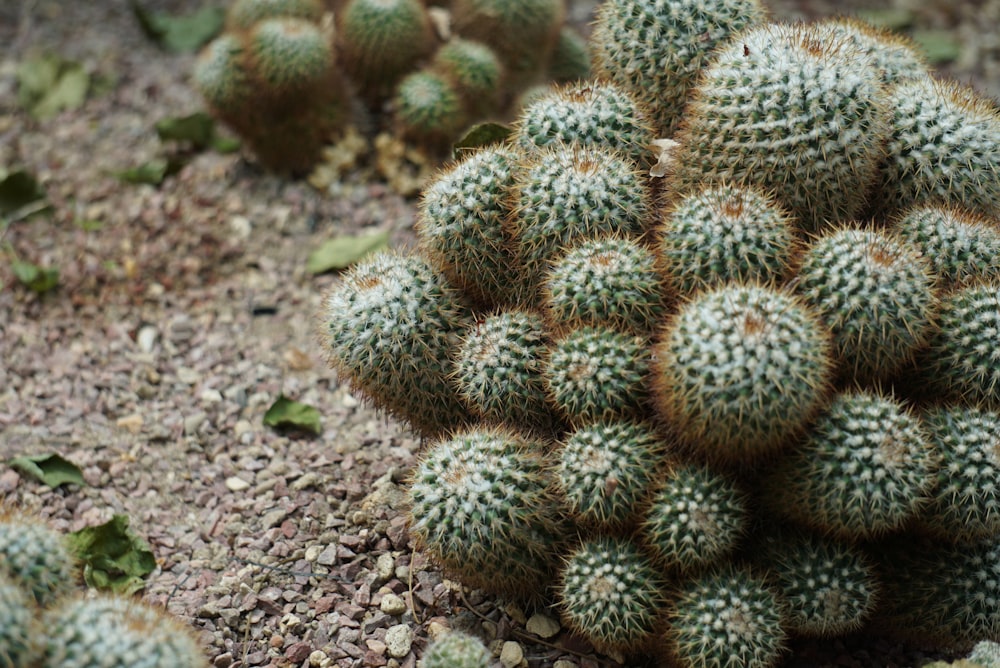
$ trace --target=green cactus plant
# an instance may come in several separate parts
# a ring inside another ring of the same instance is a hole
[[[874,613],[879,596],[880,587],[874,564],[864,552],[850,543],[789,529],[781,529],[755,541],[752,550],[754,563],[772,573],[774,582],[787,604],[786,628],[792,634],[811,637],[832,637],[860,630]]]
[[[619,85],[650,109],[659,136],[671,136],[678,126],[691,89],[713,52],[736,34],[763,21],[766,12],[758,0],[675,0],[668,2],[653,0],[608,0],[599,6],[591,40],[595,69],[599,76]]]
[[[870,186],[874,183],[883,151],[886,126],[880,75],[868,57],[845,37],[840,39],[819,28],[803,24],[769,24],[746,31],[716,54],[693,91],[683,126],[674,138],[679,142],[669,181],[678,192],[716,183],[753,184],[773,191],[778,200],[792,211],[806,230],[815,231],[830,223],[850,220],[860,212]]]
[[[832,333],[835,351],[848,377],[860,382],[885,379],[902,369],[928,341],[934,330],[937,304],[934,275],[929,261],[911,244],[884,231],[850,226],[830,230],[814,240],[803,256],[797,272],[796,289],[803,299],[820,314],[822,320]]]
[[[569,332],[555,341],[543,362],[542,373],[553,404],[569,423],[577,425],[595,421],[635,415],[640,411],[646,398],[645,385],[649,372],[650,356],[647,339],[605,327],[586,327]]]
[[[827,32],[834,40],[845,39],[853,46],[872,59],[882,81],[887,84],[922,79],[930,75],[928,64],[914,41],[904,35],[884,28],[880,28],[853,17],[839,16],[818,21],[814,25],[821,32]]]
[[[504,69],[496,53],[487,44],[454,36],[437,50],[431,64],[431,68],[449,78],[454,84],[470,117],[484,117],[494,113],[500,108],[500,99],[503,86]]]
[[[507,73],[507,85],[514,89],[520,89],[537,82],[549,65],[566,13],[565,0],[455,0],[450,4],[454,31],[466,38],[482,42],[493,48],[500,58]]]
[[[532,150],[558,143],[605,147],[623,152],[639,165],[647,164],[651,157],[650,147],[655,136],[647,118],[647,112],[625,91],[612,83],[597,81],[588,81],[542,89],[534,99],[524,105],[515,124],[513,142],[525,150]]]
[[[743,567],[721,566],[680,584],[667,618],[669,625],[666,632],[671,657],[683,668],[725,668],[732,665],[747,668],[768,668],[775,665],[785,650],[787,641],[786,618],[786,604],[775,589],[762,577]]]
[[[887,95],[889,114],[888,142],[878,190],[881,209],[887,212],[898,212],[918,204],[937,203],[950,204],[991,215],[1000,214],[1000,174],[994,167],[1000,160],[1000,115],[994,103],[966,86],[925,77],[899,83],[889,88]]]
[[[205,654],[189,631],[166,614],[136,601],[104,595],[89,598],[71,598],[48,610],[41,621],[46,631],[42,668],[92,668],[97,665],[107,668],[134,668],[141,666],[152,668],[208,668],[209,664]]]
[[[324,313],[325,327],[322,335],[332,364],[346,381],[374,400],[379,407],[407,420],[426,435],[432,435],[466,423],[468,413],[448,379],[451,369],[448,359],[453,343],[470,322],[470,316],[459,294],[419,256],[384,252],[365,259],[352,267],[338,286],[326,296]]]
[[[548,70],[549,78],[556,83],[570,83],[590,78],[591,70],[591,63],[588,45],[586,39],[569,26],[563,26],[559,33],[552,55]]]
[[[255,88],[246,60],[246,48],[241,35],[224,33],[208,44],[199,55],[193,70],[193,81],[213,112],[239,132],[245,132],[246,124],[242,114],[253,97]]]
[[[10,578],[0,570],[0,668],[25,668],[36,665],[38,649],[37,645],[38,631],[35,627],[35,602],[31,594],[18,582]]]
[[[1000,357],[996,343],[1000,326],[1000,282],[990,281],[969,285],[946,294],[941,301],[937,330],[930,342],[922,370],[932,385],[945,395],[962,399],[969,402],[1000,406]]]
[[[942,458],[942,464],[935,470],[936,483],[930,496],[930,502],[920,515],[920,524],[926,530],[949,540],[971,541],[1000,535],[1000,459],[1000,415],[997,411],[965,406],[939,406],[922,411],[920,417],[936,450]]]
[[[318,24],[302,19],[284,17],[264,20],[255,24],[248,34],[246,45],[248,65],[261,87],[259,93],[280,99],[284,102],[306,100],[308,96],[317,94],[333,75],[335,62],[332,40]]]
[[[423,668],[489,668],[491,656],[490,652],[481,640],[476,637],[460,631],[452,630],[443,633],[429,644],[422,656]]]
[[[348,0],[337,14],[337,32],[343,69],[371,105],[388,96],[396,84],[420,62],[431,54],[435,46],[435,37],[426,8],[420,0]]]
[[[509,192],[514,184],[518,168],[518,154],[502,145],[479,150],[440,172],[424,190],[418,208],[416,231],[423,253],[455,285],[479,302],[489,306],[512,303],[519,300],[518,288],[520,270],[514,243],[504,233],[504,222],[511,214]]]
[[[444,150],[468,122],[459,88],[452,79],[431,69],[424,69],[405,75],[396,88],[393,100],[394,118],[400,129],[400,134],[433,150]]]
[[[666,301],[655,256],[647,247],[630,238],[611,237],[600,239],[586,240],[571,248],[559,259],[554,261],[541,287],[543,296],[542,303],[550,326],[554,329],[593,326],[607,326],[640,334],[649,334],[666,311]]]
[[[734,550],[747,529],[750,516],[748,498],[733,480],[702,465],[676,463],[653,489],[648,507],[644,512],[638,532],[658,563],[671,571],[690,574],[720,562]]]
[[[524,599],[539,598],[552,575],[553,558],[565,531],[557,514],[545,442],[526,437],[508,429],[482,426],[459,432],[432,445],[421,458],[412,474],[409,490],[411,533],[419,546],[449,573],[470,585],[492,592]]]
[[[777,451],[802,429],[827,400],[833,367],[828,333],[812,310],[788,291],[753,285],[733,284],[697,293],[667,319],[654,346],[653,397],[663,417],[701,457],[723,464],[746,464]]]
[[[601,651],[634,652],[653,643],[658,633],[658,618],[664,603],[663,583],[656,569],[646,556],[629,540],[606,537],[584,542],[567,555],[560,574],[557,596],[563,622],[576,633],[584,637]]]
[[[828,410],[819,417],[803,443],[774,466],[761,480],[762,497],[773,512],[819,531],[848,539],[875,538],[900,528],[916,518],[928,501],[928,496],[935,483],[934,472],[941,459],[917,417],[897,399],[870,391],[848,391],[836,396]]]
[[[997,220],[956,207],[930,204],[916,206],[907,210],[893,222],[891,229],[904,239],[915,245],[931,264],[936,276],[936,284],[942,288],[956,287],[979,281],[1000,281],[1000,225]]]
[[[647,496],[664,459],[667,445],[650,424],[631,420],[609,420],[584,425],[572,431],[562,440],[556,453],[555,481],[565,506],[578,524],[599,529],[614,529],[622,527],[639,515],[641,501]]]
[[[523,262],[522,281],[529,295],[535,294],[552,262],[566,248],[576,242],[609,235],[637,236],[643,232],[651,205],[649,188],[634,163],[616,152],[605,148],[559,144],[531,155],[519,172],[512,191],[513,213],[505,228],[516,243],[518,253]]]
[[[777,284],[787,277],[799,249],[794,220],[772,199],[755,188],[722,185],[701,188],[675,200],[663,213],[663,220],[657,231],[657,252],[671,293],[688,294],[700,288],[717,287],[727,282],[751,282]]]
[[[266,19],[285,17],[298,18],[317,23],[321,20],[326,9],[322,0],[235,0],[228,8],[226,14],[226,29],[232,31],[249,30],[255,24]]]
[[[528,431],[549,432],[557,427],[542,374],[542,364],[550,343],[541,316],[534,312],[522,310],[504,310],[488,316],[468,327],[456,350],[452,378],[456,385],[460,397],[478,414],[494,422],[511,424]]]
[[[50,528],[36,517],[27,513],[0,506],[0,572],[27,591],[38,605],[47,607],[74,589],[77,560],[62,535]]]

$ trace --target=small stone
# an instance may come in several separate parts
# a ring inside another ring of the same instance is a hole
[[[283,646],[285,642],[283,636],[276,634],[270,637],[269,644],[272,648],[279,648]]]
[[[225,479],[225,484],[228,489],[233,492],[239,492],[247,490],[251,485],[250,483],[237,476],[233,476]]]
[[[133,434],[138,434],[142,429],[144,419],[141,414],[136,413],[119,418],[115,425],[126,430]]]
[[[382,598],[380,605],[380,609],[385,613],[389,615],[401,615],[407,610],[407,606],[404,600],[394,593],[387,593]]]
[[[404,658],[410,651],[412,643],[412,632],[408,625],[404,624],[401,624],[390,627],[386,632],[385,641],[389,655],[395,658]]]
[[[578,668],[577,664],[573,662],[563,659],[559,659],[553,664],[553,668]]]
[[[185,417],[183,425],[185,435],[192,435],[196,433],[199,428],[203,425],[207,418],[207,415],[203,412],[199,411]]]
[[[520,644],[514,641],[505,641],[502,647],[500,655],[500,662],[506,668],[517,668],[524,663],[524,655],[523,650]]]
[[[159,334],[158,329],[152,325],[145,325],[138,330],[136,337],[136,341],[137,345],[142,352],[147,353],[151,353]]]
[[[390,553],[383,553],[376,559],[376,567],[377,581],[382,584],[392,578],[395,571],[395,560]]]
[[[226,652],[215,657],[213,661],[213,665],[216,668],[227,668],[232,665],[234,659],[231,652]]]
[[[325,547],[318,556],[316,560],[318,564],[325,566],[331,566],[337,562],[337,544],[330,544]]]
[[[311,562],[315,562],[323,550],[324,548],[319,545],[311,545],[306,548],[304,556],[305,560]]]
[[[293,482],[289,487],[294,491],[300,491],[315,486],[323,480],[319,474],[310,471],[305,473]]]
[[[326,653],[320,650],[315,650],[308,656],[309,665],[315,668],[324,668],[330,665],[330,660],[326,654]]]
[[[349,394],[345,394],[342,400],[342,405],[346,408],[354,408],[358,406],[360,402],[353,395]]]
[[[200,396],[200,400],[204,403],[220,403],[223,399],[222,393],[214,389],[205,389]]]
[[[250,220],[244,216],[236,215],[229,220],[229,225],[234,237],[239,240],[245,240],[249,238],[251,234],[252,225]]]
[[[285,658],[289,660],[291,664],[296,666],[300,665],[311,655],[312,649],[310,644],[306,642],[296,642],[289,646],[285,652]]]
[[[427,626],[427,635],[432,640],[437,639],[442,634],[450,631],[450,627],[438,621],[431,621]]]
[[[233,428],[234,436],[239,437],[246,433],[249,433],[253,431],[253,425],[249,421],[245,420],[240,420],[235,423]]]
[[[527,623],[527,618],[522,608],[515,604],[509,603],[504,607],[504,611],[517,623],[523,625]]]
[[[539,637],[545,639],[550,638],[558,634],[561,628],[559,622],[551,617],[540,613],[535,613],[526,621],[526,628],[528,632],[533,633]]]

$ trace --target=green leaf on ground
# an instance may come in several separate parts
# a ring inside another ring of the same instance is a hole
[[[79,219],[74,221],[74,224],[80,229],[85,232],[94,232],[103,229],[104,225],[104,221],[89,219]]]
[[[161,141],[181,141],[190,142],[198,151],[212,145],[215,133],[215,126],[214,119],[205,112],[197,112],[186,116],[164,119],[156,123],[155,129]]]
[[[130,529],[128,516],[115,514],[106,524],[85,528],[68,535],[71,547],[84,566],[84,578],[88,586],[101,590],[108,590],[121,595],[130,595],[145,587],[145,577],[156,569],[155,558],[147,542]]]
[[[59,282],[59,270],[55,268],[42,267],[26,261],[14,260],[11,267],[14,274],[20,283],[35,293],[43,294],[55,289]]]
[[[137,0],[130,0],[131,9],[144,33],[163,48],[173,52],[195,52],[221,32],[225,15],[223,7],[205,6],[187,15],[173,15],[145,10]]]
[[[290,429],[306,431],[318,435],[322,432],[319,412],[316,408],[289,399],[282,394],[266,412],[263,419],[265,425],[277,429]]]
[[[935,65],[953,62],[961,56],[963,47],[961,41],[955,37],[953,33],[946,30],[928,29],[924,30],[916,30],[911,33],[912,38],[922,50],[929,63]]]
[[[114,175],[119,179],[128,183],[139,184],[160,185],[168,177],[178,172],[185,162],[175,158],[167,158],[157,157],[139,166],[115,172]]]
[[[20,208],[45,197],[45,193],[33,175],[24,170],[7,171],[0,168],[0,217],[12,213]]]
[[[370,253],[384,248],[388,245],[389,233],[384,231],[359,235],[348,235],[340,236],[327,240],[318,248],[310,254],[307,260],[307,270],[312,274],[320,274],[330,271],[344,269]]]
[[[76,109],[84,103],[91,85],[90,76],[81,65],[54,55],[44,55],[25,59],[19,64],[17,72],[19,101],[35,118],[43,120],[52,117],[62,111]]]
[[[914,24],[916,17],[914,12],[908,9],[902,8],[872,8],[859,10],[857,13],[858,18],[874,26],[897,31],[905,30],[909,28]]]
[[[7,462],[10,467],[48,486],[53,488],[66,484],[86,485],[81,471],[76,465],[57,454],[47,454],[49,455],[26,456],[15,457]]]
[[[453,145],[453,153],[457,158],[462,151],[480,148],[496,143],[505,141],[513,131],[510,126],[493,122],[486,122],[472,126],[462,138]]]

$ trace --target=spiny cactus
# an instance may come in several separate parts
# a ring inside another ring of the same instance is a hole
[[[655,255],[645,246],[629,238],[610,237],[583,241],[554,262],[542,285],[543,298],[542,302],[550,325],[554,329],[604,325],[647,335],[666,312],[665,299]]]
[[[463,103],[458,87],[450,78],[431,69],[425,69],[406,75],[397,87],[393,99],[394,116],[400,128],[400,134],[433,149],[439,149],[456,137],[458,133],[467,123],[468,119],[463,108]]]
[[[650,192],[638,169],[629,159],[608,148],[558,144],[533,154],[518,175],[512,196],[514,214],[508,221],[508,232],[518,245],[518,252],[524,263],[522,282],[533,292],[561,250],[572,244],[586,239],[609,235],[634,236],[642,233],[650,206]]]
[[[317,93],[333,74],[334,56],[330,38],[319,25],[302,19],[290,18],[278,18],[260,21],[250,30],[246,44],[248,64],[261,88],[259,93],[287,101],[294,100]]]
[[[457,292],[421,258],[386,252],[366,259],[352,267],[343,280],[326,298],[324,337],[331,363],[346,380],[375,400],[379,407],[408,420],[428,435],[463,424],[468,414],[448,380],[451,369],[447,361],[452,344],[469,322],[469,316]]]
[[[688,668],[725,668],[732,665],[747,668],[767,668],[774,665],[785,649],[787,637],[785,626],[786,604],[765,579],[742,567],[723,566],[681,584],[668,616],[669,627],[666,632],[671,652],[678,665]]]
[[[570,432],[561,443],[555,455],[557,460],[555,471],[556,485],[570,513],[579,524],[600,529],[619,528],[637,515],[641,501],[647,496],[664,458],[666,444],[656,433],[650,424],[627,420],[612,420],[588,424]]]
[[[816,310],[832,333],[835,351],[849,378],[859,381],[884,379],[903,367],[928,340],[934,329],[937,301],[931,265],[917,249],[903,240],[880,230],[869,230],[851,226],[829,231],[813,241],[803,257],[797,274],[796,289],[806,302]]]
[[[163,613],[134,601],[103,595],[94,597],[72,599],[48,610],[43,620],[46,636],[42,665],[46,668],[92,668],[97,665],[107,668],[134,668],[141,666],[152,668],[208,668],[208,660],[196,641],[185,628]]]
[[[769,190],[799,218],[806,230],[818,230],[830,222],[850,220],[862,209],[869,186],[874,182],[882,153],[885,130],[880,77],[870,60],[846,38],[838,39],[827,31],[808,25],[771,24],[748,30],[716,54],[693,91],[683,125],[675,138],[680,144],[674,161],[673,188],[684,191],[709,183],[751,183]]]
[[[366,98],[373,100],[386,96],[400,79],[414,68],[415,64],[433,52],[435,38],[426,9],[420,0],[348,0],[337,14],[337,31],[344,70]]]
[[[850,17],[835,17],[819,21],[815,25],[819,32],[826,32],[834,39],[844,39],[872,60],[884,83],[891,84],[898,82],[921,79],[929,76],[929,68],[917,45],[910,39],[905,36],[887,29],[878,28],[861,20]]]
[[[1000,223],[995,219],[953,206],[931,205],[917,205],[907,210],[893,222],[892,228],[898,235],[916,246],[931,264],[936,276],[937,285],[945,288],[965,285],[978,281],[1000,280]]]
[[[747,497],[730,478],[703,466],[688,464],[673,466],[653,490],[649,507],[644,513],[640,533],[658,562],[667,568],[684,573],[691,573],[717,563],[734,550],[748,525],[749,509]]]
[[[489,668],[491,655],[482,641],[475,637],[459,631],[452,630],[444,633],[429,644],[422,657],[423,668]]]
[[[325,6],[322,0],[235,0],[228,8],[226,14],[226,29],[231,30],[247,30],[260,21],[267,19],[283,17],[299,18],[314,22],[319,22],[325,11]]]
[[[572,424],[577,424],[632,415],[640,410],[646,397],[645,384],[649,371],[650,357],[647,340],[642,337],[623,333],[607,327],[586,327],[570,332],[554,342],[543,364],[543,376],[548,388],[549,396],[557,410]]]
[[[1000,331],[1000,282],[991,281],[983,283],[976,283],[949,293],[942,298],[938,321],[939,326],[927,352],[924,370],[933,385],[948,395],[972,402],[981,402],[1000,407],[1000,356],[997,342]]]
[[[62,536],[34,516],[0,506],[0,574],[4,574],[30,594],[39,606],[48,606],[69,593],[74,587],[76,559]]]
[[[433,265],[445,274],[451,282],[478,301],[487,305],[517,302],[520,269],[513,242],[503,233],[504,220],[510,216],[509,193],[514,184],[518,168],[517,153],[505,147],[496,146],[480,150],[461,161],[439,172],[433,182],[425,188],[419,204],[416,230],[422,249]]]
[[[455,0],[450,4],[454,30],[465,37],[485,43],[497,52],[507,72],[507,85],[517,90],[537,82],[548,66],[566,14],[565,0]]]
[[[193,81],[212,110],[226,122],[241,132],[245,131],[246,122],[241,114],[254,95],[255,87],[246,62],[244,42],[241,35],[226,33],[209,43],[199,56],[193,71]]]
[[[1000,428],[1000,412],[964,406],[927,408],[920,416],[931,440],[942,461],[935,474],[935,484],[928,507],[920,513],[921,526],[947,539],[968,541],[1000,535]]]
[[[772,198],[755,188],[721,185],[699,189],[674,201],[663,213],[663,220],[657,231],[657,250],[671,293],[688,294],[702,287],[717,287],[729,281],[768,284],[776,284],[788,275],[799,246],[795,232],[795,222]]]
[[[809,308],[787,291],[752,285],[729,285],[697,293],[668,319],[654,348],[653,395],[662,415],[703,458],[727,464],[749,463],[763,455],[775,452],[794,436],[825,403],[832,370],[829,335]]]
[[[430,67],[444,75],[454,82],[454,87],[460,96],[469,116],[486,116],[496,111],[499,107],[504,73],[502,64],[493,50],[483,43],[458,37],[453,37],[436,51]]]
[[[656,637],[658,616],[664,604],[663,584],[654,566],[636,546],[627,540],[612,538],[600,538],[585,542],[568,555],[562,568],[557,593],[562,619],[566,625],[604,651],[634,651],[652,643]]]
[[[552,561],[563,531],[556,514],[548,462],[544,456],[545,444],[502,428],[476,427],[436,443],[424,454],[413,472],[409,492],[411,507],[411,531],[420,547],[425,550],[449,573],[467,583],[493,592],[525,598],[539,598],[551,576]]]
[[[933,474],[940,460],[920,421],[899,400],[868,391],[851,391],[837,395],[827,411],[818,417],[805,442],[773,467],[762,479],[762,496],[773,511],[806,526],[841,537],[866,539],[876,537],[899,528],[916,517],[924,506],[935,481]]]
[[[0,668],[21,668],[36,665],[38,649],[37,640],[40,634],[35,625],[35,602],[28,591],[18,582],[8,577],[0,567]]]
[[[890,88],[887,97],[889,120],[887,154],[878,191],[882,208],[887,211],[899,211],[917,204],[936,203],[952,204],[994,215],[1000,213],[1000,172],[995,168],[1000,162],[1000,115],[995,104],[968,87],[924,77],[900,83]]]
[[[654,135],[645,110],[623,89],[609,82],[587,81],[548,89],[524,106],[515,124],[514,143],[528,151],[556,143],[603,147],[619,150],[640,165],[647,163],[651,157],[650,148]]]
[[[554,429],[558,421],[554,419],[542,373],[543,360],[550,344],[541,316],[534,312],[522,310],[506,310],[490,315],[468,327],[457,347],[452,378],[462,399],[474,410],[485,418],[499,423],[504,422],[528,430],[548,431]]]
[[[659,136],[670,136],[677,127],[691,88],[715,49],[723,45],[732,36],[765,20],[765,11],[758,0],[674,0],[667,2],[656,0],[607,0],[599,6],[592,38],[595,69],[600,76],[621,86],[651,110]]]
[[[776,585],[787,604],[786,628],[789,632],[804,636],[829,637],[845,634],[862,628],[874,612],[879,595],[879,586],[875,566],[865,553],[849,543],[793,530],[783,530],[769,534],[755,542],[752,550],[754,563],[771,571]]]

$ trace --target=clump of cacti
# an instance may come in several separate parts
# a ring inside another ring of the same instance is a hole
[[[84,593],[76,583],[79,570],[76,558],[66,538],[32,514],[0,506],[0,668],[92,668],[98,665],[110,668],[208,668],[208,660],[192,632],[166,613],[139,601],[97,592]]]
[[[194,81],[212,113],[243,138],[251,151],[266,168],[297,173],[308,171],[321,160],[323,148],[353,127],[391,133],[415,145],[433,158],[446,157],[447,151],[476,120],[508,120],[520,92],[529,86],[553,81],[570,82],[589,75],[589,62],[582,38],[565,25],[565,0],[528,0],[508,1],[464,0],[453,4],[450,19],[435,19],[424,0],[343,0],[335,8],[325,0],[234,0],[227,12],[225,32],[206,47],[194,69]]]
[[[788,25],[764,23],[753,4],[605,0],[598,35],[641,33],[627,51],[597,56],[604,79],[542,91],[521,113],[507,141],[469,153],[439,174],[422,199],[416,253],[368,259],[348,271],[327,299],[328,353],[345,378],[381,408],[430,438],[408,488],[415,541],[450,575],[489,592],[555,604],[566,627],[602,651],[659,665],[774,668],[794,638],[878,631],[962,644],[1000,636],[997,481],[1000,299],[995,166],[976,162],[1000,149],[983,103],[950,110],[910,44],[856,21]],[[681,43],[696,71],[668,84],[664,52]],[[650,37],[704,24],[703,10],[727,16],[720,26],[660,45]],[[969,139],[974,159],[963,159],[952,130]],[[677,128],[670,141],[649,129],[652,124]],[[645,138],[661,140],[656,166]]]

